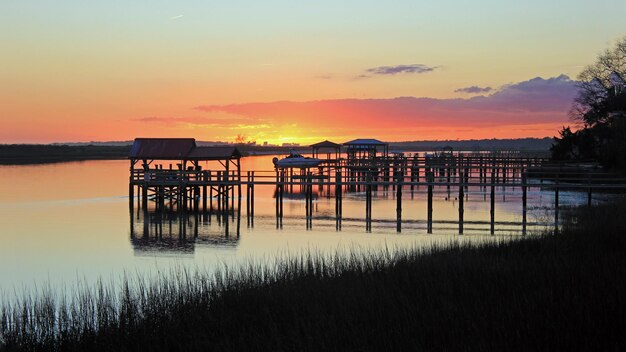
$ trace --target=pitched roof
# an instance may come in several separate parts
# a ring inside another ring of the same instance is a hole
[[[192,150],[188,155],[187,159],[194,160],[216,160],[233,159],[237,159],[242,156],[241,152],[234,146],[206,146],[202,147],[197,147]]]
[[[195,139],[191,138],[136,138],[132,146],[130,154],[130,159],[172,160],[215,160],[236,159],[242,156],[241,152],[234,146],[206,146],[200,147],[196,146]]]
[[[132,146],[130,154],[130,158],[137,159],[150,159],[173,160],[178,160],[183,159],[189,154],[192,149],[196,147],[195,139],[191,138],[136,138]]]
[[[310,147],[319,148],[338,148],[342,145],[326,140],[321,142],[320,142],[310,145]]]
[[[376,139],[356,139],[351,141],[343,143],[343,145],[354,146],[383,146],[388,144]]]

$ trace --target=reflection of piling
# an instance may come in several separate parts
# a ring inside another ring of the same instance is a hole
[[[247,224],[250,228],[254,226],[254,171],[247,171],[246,198],[246,204]],[[241,202],[241,197],[240,200]]]
[[[591,175],[589,174],[587,174],[587,182],[588,186],[587,197],[587,206],[590,207],[591,207],[592,203],[592,194],[591,179]]]
[[[342,214],[342,173],[339,169],[335,173],[335,208],[336,226],[336,230],[341,230]]]
[[[397,224],[396,228],[397,232],[401,232],[402,210],[402,196],[403,180],[404,176],[402,171],[397,171],[399,172],[396,172],[396,202]]]
[[[129,183],[129,207],[132,211],[133,208],[134,202],[134,185],[131,183]]]
[[[313,228],[313,176],[311,172],[307,171],[305,183],[304,194],[305,201],[306,219],[306,226],[307,230]]]
[[[433,188],[434,176],[433,172],[427,169],[426,174],[426,179],[428,184],[427,193],[428,193],[427,198],[427,233],[432,234],[433,206]]]
[[[366,193],[366,230],[367,232],[371,232],[372,212],[372,191],[371,182],[370,177],[371,179],[371,175],[368,171],[368,173],[366,173],[366,183],[365,187]]]
[[[555,214],[554,221],[554,235],[558,234],[559,228],[558,230],[559,216],[559,178],[560,170],[558,171],[556,175],[555,182],[555,198],[554,202],[555,211],[554,209]]]

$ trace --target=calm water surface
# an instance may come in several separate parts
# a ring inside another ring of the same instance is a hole
[[[255,195],[255,219],[252,227],[246,216],[245,196],[242,202],[242,214],[236,213],[226,219],[215,216],[192,216],[182,219],[175,217],[166,218],[155,224],[155,214],[138,211],[130,214],[128,204],[128,161],[90,161],[28,166],[0,166],[0,291],[11,292],[48,282],[54,286],[71,285],[78,280],[115,279],[126,273],[152,273],[175,266],[214,268],[221,265],[298,254],[309,250],[334,251],[340,248],[351,250],[365,250],[387,247],[429,246],[434,242],[497,240],[521,235],[521,189],[498,187],[496,207],[496,236],[489,236],[489,195],[479,189],[470,189],[465,206],[465,235],[458,236],[458,205],[454,198],[455,189],[449,199],[445,188],[436,189],[434,199],[434,234],[426,235],[426,187],[412,191],[405,189],[403,195],[403,229],[399,235],[395,230],[396,202],[393,191],[378,191],[373,202],[373,222],[371,234],[365,231],[365,202],[363,193],[344,193],[342,229],[337,232],[334,216],[335,199],[321,195],[315,199],[312,229],[307,230],[305,220],[305,201],[297,195],[285,198],[283,228],[277,230],[272,186],[258,186]],[[552,192],[530,189],[528,204],[528,222],[537,223],[528,230],[539,230],[553,225]],[[272,170],[271,155],[242,158],[242,170]],[[561,192],[560,204],[569,205],[583,203],[586,196],[573,192]],[[218,169],[213,165],[204,165],[205,169]],[[181,230],[186,234],[182,240],[180,234]]]

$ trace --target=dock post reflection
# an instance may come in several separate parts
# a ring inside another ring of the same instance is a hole
[[[433,193],[434,173],[427,167],[426,175],[426,179],[428,184],[427,189],[427,233],[432,235],[433,229]]]
[[[560,170],[558,171],[555,178],[555,183],[554,187],[555,191],[554,202],[554,235],[558,234],[559,230],[558,225],[559,227],[559,178]]]
[[[342,174],[339,168],[338,170],[335,171],[335,208],[336,228],[337,232],[341,230],[342,220]]]
[[[404,182],[403,183],[404,176],[403,171],[398,171],[395,178],[397,186],[396,187],[396,213],[397,217],[396,222],[396,230],[399,234],[401,232],[402,222],[402,190]]]
[[[219,213],[184,211],[173,211],[169,210],[161,211],[154,209],[137,209],[136,214],[134,210],[130,210],[130,240],[137,254],[144,253],[161,253],[174,252],[193,253],[195,247],[199,244],[214,246],[237,246],[240,237],[241,212],[235,209],[231,210],[235,216],[232,220],[229,215],[230,211]],[[205,220],[215,215],[220,220],[213,225]],[[234,229],[230,226],[234,224]]]
[[[305,219],[307,231],[308,230],[312,229],[313,205],[313,184],[312,173],[309,171],[307,171],[305,185],[305,205],[306,215]]]

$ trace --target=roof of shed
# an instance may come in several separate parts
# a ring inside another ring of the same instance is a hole
[[[183,159],[190,153],[192,149],[196,147],[195,139],[191,138],[136,138],[132,146],[130,154],[130,158],[137,159],[150,159],[173,160],[178,160]]]
[[[310,147],[319,148],[338,148],[342,145],[326,140],[325,141],[319,142],[311,145]]]
[[[188,155],[187,159],[194,160],[215,160],[236,159],[240,158],[242,155],[240,151],[236,147],[232,146],[205,146],[203,147],[197,147],[192,150]]]
[[[363,145],[372,146],[383,146],[388,144],[376,139],[356,139],[348,142],[346,142],[342,145],[355,146],[365,146]]]

